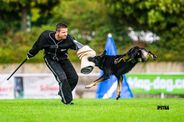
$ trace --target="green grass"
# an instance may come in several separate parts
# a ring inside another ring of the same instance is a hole
[[[58,99],[52,100],[48,99],[44,100],[29,100],[31,99],[25,100],[18,99],[14,100],[0,100],[0,122],[68,122],[66,121],[73,122],[128,122],[126,121],[136,122],[184,122],[184,99],[158,99],[122,99],[117,101],[112,99],[104,99],[76,99],[74,100],[75,104],[73,105],[62,105]],[[168,105],[170,110],[157,110],[157,105]]]

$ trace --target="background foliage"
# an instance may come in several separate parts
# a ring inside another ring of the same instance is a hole
[[[20,1],[16,0],[0,0],[0,14],[0,63],[9,63],[20,62],[26,55],[28,51],[36,40],[41,32],[45,30],[54,30],[56,23],[63,21],[62,22],[68,23],[70,32],[77,40],[84,44],[90,45],[95,50],[100,53],[104,50],[107,34],[111,32],[118,48],[118,53],[123,53],[133,46],[137,45],[148,48],[158,55],[158,61],[184,61],[184,41],[184,0],[125,0],[121,1],[117,0],[92,0],[94,1],[86,0],[77,0],[73,1],[67,0],[37,0],[39,1],[32,0],[28,1],[24,0]],[[128,27],[132,27],[135,31],[152,31],[160,37],[160,40],[152,43],[147,43],[140,40],[134,43],[128,36]],[[42,54],[40,53],[30,61],[35,62],[42,62]],[[77,57],[74,54],[74,50],[69,52],[72,61],[78,61]]]

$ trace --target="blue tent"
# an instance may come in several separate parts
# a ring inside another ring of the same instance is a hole
[[[116,98],[117,81],[117,78],[113,75],[108,79],[103,82],[99,83],[96,93],[96,97],[99,98]],[[116,55],[117,53],[117,49],[114,41],[111,34],[108,34],[107,40],[106,43],[105,50],[107,51],[107,55]],[[127,82],[126,76],[124,74],[123,77],[123,82],[122,87],[121,98],[132,98],[133,96],[133,95],[130,88],[129,87],[128,83]],[[101,72],[101,76],[103,73],[104,72]]]

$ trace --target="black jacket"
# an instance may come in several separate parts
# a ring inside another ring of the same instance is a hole
[[[29,58],[30,58],[36,55],[40,50],[44,49],[44,52],[45,56],[49,56],[50,57],[54,60],[60,61],[59,60],[67,59],[67,53],[68,49],[78,50],[78,47],[76,43],[73,43],[77,41],[75,40],[74,39],[71,35],[67,35],[67,38],[66,39],[61,41],[57,41],[54,36],[55,34],[55,32],[53,31],[44,31],[39,37],[37,41],[34,44],[32,48],[28,53],[29,54],[27,54]]]

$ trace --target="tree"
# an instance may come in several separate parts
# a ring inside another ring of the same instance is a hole
[[[111,11],[114,16],[119,19],[118,23],[122,23],[125,22],[132,26],[144,28],[154,30],[152,31],[162,32],[169,29],[170,30],[174,32],[176,31],[174,31],[176,27],[181,28],[183,28],[184,24],[183,23],[184,14],[182,14],[184,11],[184,1],[182,0],[125,0],[121,1],[117,0],[106,0],[107,5],[111,8]]]
[[[52,12],[52,13],[54,16],[53,22],[63,21],[67,23],[72,30],[71,29],[71,33],[75,35],[77,39],[79,39],[82,43],[86,44],[97,45],[97,47],[104,43],[107,33],[110,32],[111,28],[111,25],[109,21],[108,10],[103,1],[104,0],[95,0],[91,1],[87,0],[78,0],[72,1],[66,0],[62,0],[59,5],[54,8]],[[101,43],[98,42],[101,41]]]
[[[184,1],[182,0],[120,0],[106,0],[106,4],[108,5],[111,10],[111,14],[112,18],[111,18],[114,22],[115,27],[118,28],[124,26],[128,27],[130,26],[136,29],[141,30],[149,30],[155,33],[160,36],[161,40],[155,43],[157,50],[159,50],[158,54],[159,52],[160,54],[161,50],[166,52],[166,54],[161,56],[162,57],[166,59],[166,60],[173,59],[175,59],[171,57],[176,57],[176,54],[180,52],[184,47],[184,20],[183,22],[184,16]]]
[[[9,16],[12,20],[12,21],[18,23],[21,19],[21,29],[24,30],[25,30],[30,26],[31,18],[33,18],[33,21],[37,21],[38,19],[42,20],[46,16],[50,16],[50,9],[54,6],[60,1],[58,0],[23,0],[2,0],[1,2],[0,0],[1,5],[0,10],[2,16],[1,24],[5,26],[7,21],[8,21]],[[44,22],[43,20],[42,22]],[[36,10],[38,11],[35,11]],[[6,17],[8,18],[5,18]]]

